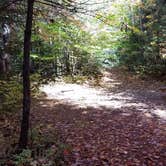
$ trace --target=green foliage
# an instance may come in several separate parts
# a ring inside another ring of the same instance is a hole
[[[29,165],[33,165],[50,166],[55,166],[66,165],[65,156],[69,154],[71,150],[71,147],[63,142],[60,138],[57,132],[53,132],[52,126],[48,126],[47,130],[51,129],[51,132],[49,131],[44,134],[43,135],[41,129],[42,127],[43,126],[39,126],[35,128],[34,128],[31,133],[31,145],[32,143],[31,151],[32,157],[31,155],[32,161],[30,158],[30,162],[31,161]]]
[[[31,74],[30,78],[31,82],[31,96],[34,98],[36,98],[40,96],[41,94],[39,88],[42,83],[43,83],[44,79],[42,79],[41,75],[37,73],[33,73],[35,74]]]
[[[100,70],[101,65],[100,61],[96,60],[98,59],[94,57],[89,57],[88,62],[83,64],[82,73],[84,75],[98,77],[100,74],[101,76],[101,68]]]
[[[14,155],[14,164],[17,166],[26,166],[30,165],[31,161],[32,161],[31,154],[32,153],[31,150],[27,149],[24,149],[20,154],[16,155]]]
[[[21,77],[17,76],[16,76],[7,80],[3,79],[0,80],[0,113],[5,112],[3,113],[19,111],[21,109],[22,105],[22,90]],[[42,80],[40,75],[36,73],[36,74],[31,75],[31,79],[32,83],[31,85],[32,97],[36,97],[40,95],[39,89],[38,89],[40,84],[41,84],[43,80]]]
[[[57,21],[49,24],[46,24],[42,22],[37,22],[36,25],[37,30],[35,32],[32,37],[33,46],[32,51],[31,57],[33,62],[35,72],[37,72],[42,75],[42,77],[46,78],[55,77],[59,75],[76,75],[74,74],[89,75],[96,76],[99,72],[100,65],[97,61],[96,57],[92,58],[91,53],[90,44],[92,40],[91,35],[87,32],[76,22],[62,19],[58,19]]]
[[[70,148],[65,144],[61,143],[56,146],[53,146],[49,149],[47,151],[47,158],[48,158],[50,162],[50,166],[59,166],[64,165],[64,166],[68,164],[65,162],[65,157],[64,157],[66,154],[67,156],[70,151]]]
[[[65,76],[63,77],[63,81],[66,83],[74,83],[81,84],[85,83],[88,79],[88,77],[87,76],[77,75],[75,76]]]
[[[8,80],[9,81],[0,80],[0,112],[10,112],[19,110],[21,108],[22,98],[22,88],[21,84],[17,83],[19,82],[15,80],[14,81]]]
[[[166,19],[165,14],[166,6],[164,0],[153,0],[149,1],[147,0],[145,1],[135,2],[131,3],[130,1],[121,1],[119,5],[116,5],[118,1],[113,4],[112,8],[112,12],[108,15],[108,19],[110,22],[111,26],[113,26],[116,31],[110,30],[110,34],[116,34],[116,36],[120,36],[115,41],[114,49],[119,60],[120,65],[126,65],[130,71],[132,71],[143,74],[147,74],[159,76],[166,74],[166,62],[162,55],[164,55],[163,48],[166,46],[165,43],[166,36],[164,35],[166,27]],[[122,12],[123,16],[121,18],[120,15]],[[113,48],[112,46],[109,47]]]

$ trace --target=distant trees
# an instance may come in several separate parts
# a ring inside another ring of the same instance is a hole
[[[36,72],[47,78],[57,75],[59,76],[64,75],[73,76],[78,75],[86,75],[93,76],[93,70],[95,74],[98,69],[96,66],[92,71],[92,64],[90,64],[90,61],[97,61],[94,56],[92,50],[91,46],[93,41],[91,33],[85,31],[84,26],[82,26],[81,22],[77,21],[72,18],[65,18],[61,17],[52,22],[47,23],[41,22],[36,22],[36,26],[39,30],[32,34],[32,52],[31,56],[34,63],[34,67]]]
[[[162,49],[162,45],[165,45],[164,42],[166,38],[165,34],[166,24],[165,14],[166,6],[165,1],[161,0],[156,0],[150,1],[146,0],[142,0],[142,1],[134,6],[133,7],[133,13],[128,23],[128,30],[125,37],[122,41],[123,45],[123,48],[119,46],[119,53],[120,59],[122,63],[128,65],[131,71],[132,70],[139,71],[143,73],[160,74],[166,74],[165,72],[166,66],[166,61],[163,56]]]
[[[107,17],[107,21],[112,28],[109,33],[118,39],[114,43],[114,48],[116,52],[117,57],[121,65],[128,66],[129,70],[137,72],[141,74],[151,74],[160,76],[166,74],[166,60],[165,55],[166,51],[165,50],[166,44],[165,42],[166,38],[165,34],[166,26],[166,2],[163,0],[144,0],[136,1],[129,0],[125,1],[120,2],[116,1],[112,3],[112,7],[110,13]]]

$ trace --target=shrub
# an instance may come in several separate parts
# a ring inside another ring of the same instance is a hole
[[[22,98],[22,87],[20,83],[19,84],[16,80],[10,81],[12,80],[0,80],[0,112],[8,112],[15,111],[21,108]]]

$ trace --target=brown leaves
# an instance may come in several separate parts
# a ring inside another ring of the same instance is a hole
[[[46,116],[40,123],[46,124],[44,123],[47,122],[47,128],[50,130],[56,130],[58,129],[63,138],[66,138],[66,143],[72,146],[71,153],[69,158],[67,158],[69,165],[73,165],[78,166],[78,165],[89,166],[100,165],[98,166],[111,165],[116,166],[122,165],[126,166],[155,165],[159,163],[162,166],[164,166],[165,158],[163,150],[165,133],[163,129],[164,123],[152,116],[150,119],[140,112],[133,108],[129,109],[119,110],[113,110],[104,108],[100,109],[89,108],[85,109],[81,109],[74,107],[70,105],[60,103],[55,105],[51,110],[46,107],[40,111],[40,116],[36,116],[36,120],[41,117],[44,112]],[[64,155],[68,156],[68,152],[64,151]],[[39,111],[35,110],[34,114],[37,115]]]
[[[134,83],[125,84],[121,84],[121,86],[114,89],[114,93],[111,90],[112,95],[115,93],[126,91],[126,89],[132,91],[130,92],[135,98],[131,101],[125,101],[128,102],[133,102],[137,105],[138,100],[143,102],[147,105],[149,109],[140,108],[138,105],[130,106],[124,106],[118,109],[108,108],[104,107],[98,108],[88,107],[90,108],[79,108],[71,103],[67,103],[63,101],[51,100],[45,100],[41,99],[38,101],[33,103],[33,109],[31,117],[32,126],[33,128],[39,126],[38,130],[49,140],[53,140],[56,141],[56,131],[58,131],[58,135],[65,141],[65,143],[71,146],[71,150],[65,149],[62,151],[67,161],[69,166],[143,166],[162,166],[166,163],[165,142],[166,134],[165,129],[166,125],[165,121],[148,110],[153,110],[154,106],[158,106],[158,101],[154,101],[154,96],[147,94],[145,86],[146,83],[142,83],[135,89],[138,89],[140,93],[136,93],[134,88],[139,82],[135,83],[134,79],[128,79]],[[4,117],[1,130],[2,131],[4,126],[6,131],[15,129],[16,123],[12,125],[11,121],[5,121],[6,117]],[[119,75],[114,74],[110,75],[115,78],[115,75],[120,81]],[[138,88],[142,86],[143,91]],[[112,100],[108,101],[112,103]]]

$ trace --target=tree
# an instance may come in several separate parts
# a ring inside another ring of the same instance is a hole
[[[30,105],[31,101],[30,96],[31,98],[30,91],[30,56],[31,42],[32,26],[33,14],[37,14],[34,11],[34,1],[38,4],[40,12],[42,11],[41,8],[45,9],[49,12],[46,12],[47,18],[51,16],[53,10],[53,15],[62,15],[66,18],[69,14],[71,18],[72,16],[73,18],[72,14],[79,13],[79,12],[83,14],[89,13],[93,10],[88,9],[84,9],[87,2],[89,6],[90,5],[95,5],[95,3],[91,4],[88,1],[80,2],[64,0],[27,0],[26,2],[27,2],[25,6],[24,7],[26,6],[26,22],[24,36],[24,42],[23,63],[23,113],[21,125],[21,129],[19,143],[19,148],[20,150],[26,148],[28,143],[28,135],[29,125]],[[17,5],[18,5],[25,2],[24,1],[20,0],[0,0],[0,13],[4,12],[11,9],[11,11],[15,10],[16,12],[20,9],[18,8],[17,10]],[[35,11],[39,9],[35,8]],[[48,19],[46,19],[47,23]],[[68,68],[69,70],[69,66],[68,64]],[[25,15],[22,16],[25,17]]]
[[[27,14],[25,31],[24,36],[24,53],[23,70],[23,113],[21,126],[21,130],[19,144],[19,149],[24,149],[27,147],[28,139],[29,122],[30,106],[30,69],[30,45],[32,29],[33,11],[34,0],[28,0],[27,3]]]
[[[19,145],[19,149],[23,149],[27,147],[28,141],[29,120],[30,108],[30,64],[30,46],[32,29],[33,11],[34,1],[36,0],[27,0],[27,14],[25,30],[24,39],[24,44],[23,71],[23,114],[22,119],[20,136]],[[64,10],[63,13],[61,11],[60,13],[66,15],[69,13],[67,12],[74,13],[75,13],[79,11],[79,10],[83,10],[82,7],[79,6],[83,4],[85,5],[86,1],[83,3],[79,3],[72,1],[65,1],[67,0],[62,1],[40,0],[42,1],[36,1],[39,3],[48,6],[52,7],[55,9],[56,13],[60,11]]]
[[[116,49],[116,54],[119,60],[121,65],[127,66],[129,70],[143,74],[164,75],[166,67],[166,60],[162,56],[162,47],[165,46],[165,37],[164,33],[165,25],[165,2],[162,0],[142,0],[138,1],[126,0],[120,2],[115,0],[114,4],[119,3],[118,5],[112,5],[113,9],[108,16],[108,20],[110,21],[112,28],[116,29],[116,36],[121,37],[115,41]],[[114,32],[110,30],[110,33],[113,34]],[[117,30],[120,28],[121,32]]]

